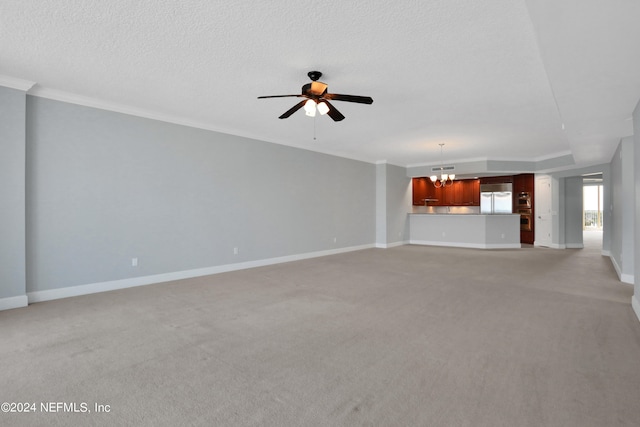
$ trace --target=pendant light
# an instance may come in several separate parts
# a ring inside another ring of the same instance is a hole
[[[455,178],[455,174],[448,174],[444,173],[443,158],[443,149],[444,143],[440,143],[441,159],[440,171],[441,171],[440,179],[435,175],[431,175],[430,179],[435,187],[438,188],[445,187],[447,184],[452,185]]]

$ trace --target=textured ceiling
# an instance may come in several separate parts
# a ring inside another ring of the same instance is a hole
[[[253,138],[372,162],[382,161],[405,166],[440,162],[440,143],[444,143],[444,161],[480,159],[536,161],[572,154],[577,167],[609,162],[620,138],[632,134],[631,114],[640,97],[640,57],[637,52],[640,35],[640,2],[629,0],[490,0],[324,1],[278,0],[261,2],[253,0],[182,1],[154,0],[4,0],[0,5],[0,75],[36,82],[30,93],[154,117]],[[296,103],[298,98],[257,100],[257,95],[298,94],[310,70],[321,70],[330,92],[371,96],[373,105],[333,102],[347,119],[335,123],[328,117],[308,118],[300,111],[284,121],[277,117]]]

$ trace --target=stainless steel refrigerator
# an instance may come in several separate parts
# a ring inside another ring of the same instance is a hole
[[[480,186],[480,214],[508,214],[512,213],[512,183],[501,183],[499,184],[484,184]]]

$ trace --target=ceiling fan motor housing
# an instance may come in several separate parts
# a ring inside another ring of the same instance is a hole
[[[313,81],[317,81],[322,76],[322,72],[316,71],[312,71],[308,72],[308,77]]]

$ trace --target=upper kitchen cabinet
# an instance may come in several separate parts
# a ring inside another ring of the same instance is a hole
[[[524,192],[533,193],[534,185],[534,174],[520,174],[513,177],[513,192],[515,193]]]
[[[427,199],[427,189],[426,185],[431,183],[428,183],[426,178],[413,178],[412,181],[413,201],[413,205],[416,206],[425,205],[425,199]]]
[[[462,200],[464,205],[475,206],[479,206],[480,202],[480,182],[477,178],[472,180],[468,180],[460,181],[462,185],[461,184]]]
[[[480,206],[480,180],[478,179],[474,179],[476,180],[472,180],[472,186],[473,201],[472,205],[475,206]]]
[[[451,204],[455,206],[468,205],[471,200],[470,198],[465,198],[465,193],[464,189],[466,188],[464,181],[457,180],[453,182],[451,190],[452,198],[452,202]]]
[[[484,177],[480,178],[480,184],[490,184],[509,183],[513,183],[513,178],[512,174],[507,176],[502,176]]]
[[[413,178],[413,205],[418,206],[422,206],[426,205],[433,206],[479,206],[479,180],[475,179],[465,180],[457,180],[443,187],[436,188],[428,177],[422,178]]]

